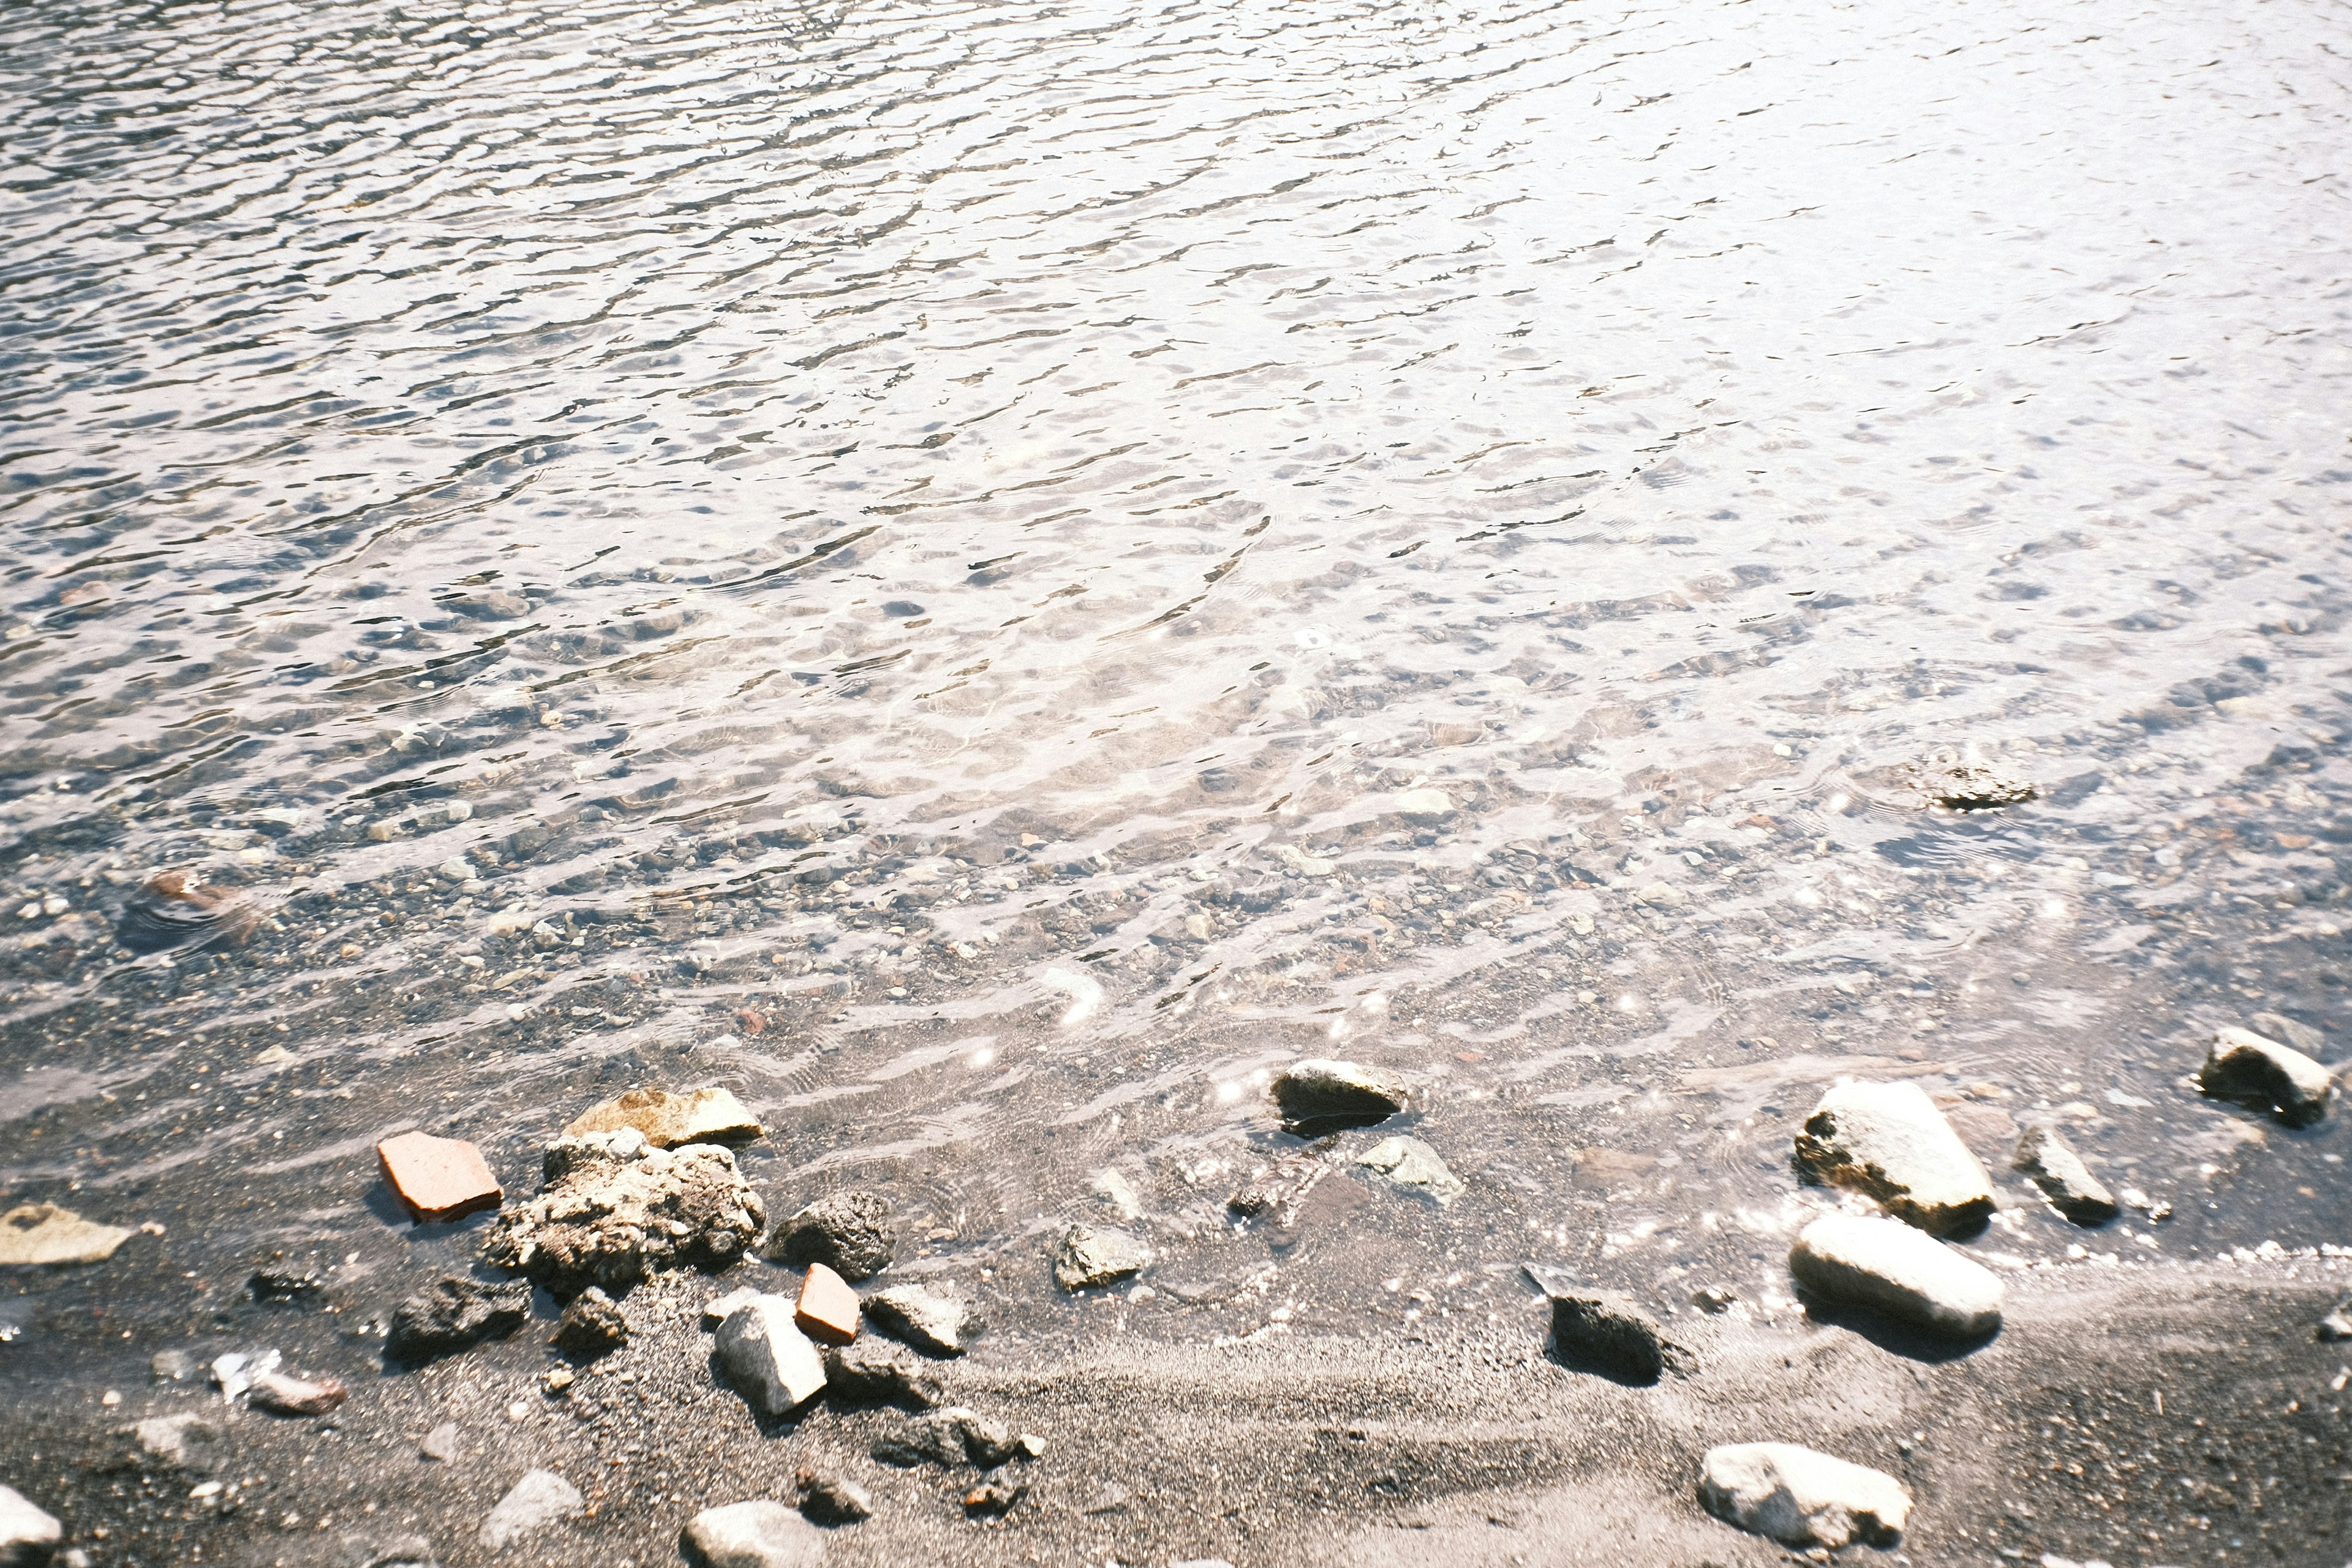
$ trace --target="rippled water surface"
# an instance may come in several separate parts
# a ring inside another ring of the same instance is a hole
[[[1124,1327],[1186,1339],[1486,1309],[1534,1254],[1672,1299],[1719,1279],[1769,1305],[1798,1194],[1788,1134],[1835,1075],[1917,1077],[1999,1167],[2021,1123],[2058,1118],[2105,1173],[2179,1212],[2077,1233],[2003,1173],[2014,1208],[1976,1246],[2015,1261],[2344,1239],[2340,1131],[2288,1131],[2185,1089],[2206,1030],[2265,1011],[2329,1031],[2343,1014],[2346,810],[2346,70],[2328,7],[1736,5],[166,4],[0,7],[0,1194],[158,1226],[100,1268],[12,1282],[11,1327],[56,1346],[233,1321],[255,1259],[320,1256],[381,1306],[475,1240],[394,1226],[369,1151],[407,1126],[473,1138],[528,1193],[540,1144],[593,1100],[640,1082],[730,1084],[771,1126],[745,1164],[781,1210],[844,1184],[889,1192],[911,1228],[908,1263],[992,1295],[1003,1331],[1073,1334],[1110,1318],[1056,1300],[1042,1257],[1060,1224],[1126,1206],[1160,1255]],[[1263,1087],[1286,1060],[1323,1053],[1402,1069],[1421,1091],[1404,1120],[1469,1185],[1444,1210],[1344,1171],[1291,1231],[1230,1225],[1224,1194],[1279,1147]],[[243,944],[159,945],[140,887],[170,869],[261,918]],[[1909,766],[1959,759],[2037,784],[2037,802],[1969,816],[1926,808]]]

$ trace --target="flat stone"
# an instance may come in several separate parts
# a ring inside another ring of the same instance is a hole
[[[807,1336],[822,1344],[846,1345],[856,1337],[859,1326],[860,1309],[857,1296],[835,1271],[821,1263],[810,1264],[795,1305],[795,1322]]]
[[[765,1226],[765,1207],[742,1176],[730,1149],[697,1142],[667,1151],[653,1149],[635,1129],[559,1140],[547,1147],[541,1196],[506,1210],[486,1239],[483,1255],[494,1267],[525,1274],[564,1300],[593,1285],[616,1292],[657,1271],[688,1267],[723,1268],[740,1259]]]
[[[60,1521],[7,1486],[0,1484],[0,1568],[43,1568],[49,1563],[63,1536]]]
[[[940,1380],[901,1348],[869,1340],[845,1348],[825,1350],[823,1358],[829,1388],[841,1399],[862,1404],[892,1404],[920,1411],[944,1402],[945,1391]]]
[[[698,1514],[684,1531],[683,1542],[690,1559],[707,1568],[803,1568],[822,1562],[826,1543],[823,1532],[790,1507],[772,1500],[754,1500],[707,1510]]]
[[[45,1266],[104,1262],[134,1231],[86,1220],[75,1212],[51,1204],[22,1205],[0,1215],[0,1265]]]
[[[2073,1223],[2087,1226],[2101,1226],[2117,1217],[2121,1209],[2110,1191],[2094,1174],[2057,1128],[2044,1126],[2028,1127],[2018,1142],[2013,1158],[2014,1168],[2026,1173],[2058,1211]]]
[[[478,1148],[469,1142],[410,1131],[379,1142],[375,1148],[383,1178],[415,1223],[443,1223],[500,1206],[504,1193]]]
[[[1395,806],[1400,814],[1413,821],[1427,824],[1442,821],[1454,815],[1456,808],[1452,797],[1444,791],[1437,788],[1419,788],[1400,792],[1394,798]]]
[[[217,1455],[220,1427],[202,1414],[183,1412],[140,1420],[131,1427],[135,1438],[144,1454],[176,1467],[194,1469],[206,1467]]]
[[[761,1294],[740,1305],[719,1325],[713,1347],[721,1371],[755,1410],[769,1416],[781,1416],[818,1395],[826,1384],[826,1373],[818,1350],[794,1323],[793,1303],[783,1296]]]
[[[2199,1076],[2200,1088],[2205,1094],[2267,1108],[2289,1126],[2305,1126],[2322,1120],[2327,1111],[2335,1083],[2331,1070],[2300,1051],[2242,1028],[2229,1026],[2216,1032]]]
[[[871,1517],[876,1508],[868,1489],[833,1471],[803,1468],[796,1475],[801,1510],[805,1517],[818,1523],[833,1525],[854,1523]]]
[[[1550,1304],[1550,1352],[1564,1363],[1587,1368],[1622,1381],[1643,1384],[1655,1384],[1666,1371],[1687,1372],[1694,1363],[1687,1351],[1669,1340],[1658,1321],[1626,1295],[1578,1283],[1560,1270],[1531,1263],[1523,1265],[1524,1271],[1544,1292]]]
[[[1788,1443],[1752,1443],[1713,1447],[1705,1455],[1697,1493],[1707,1511],[1727,1522],[1792,1547],[1822,1547],[1834,1552],[1856,1542],[1879,1548],[1898,1544],[1912,1502],[1906,1489],[1885,1473]]]
[[[585,1499],[572,1483],[551,1470],[534,1469],[526,1473],[502,1498],[485,1519],[478,1531],[483,1546],[492,1552],[503,1551],[508,1545],[567,1519],[577,1517],[584,1511]]]
[[[1271,1089],[1284,1121],[1293,1131],[1318,1132],[1374,1124],[1405,1109],[1410,1098],[1408,1085],[1396,1075],[1353,1062],[1318,1058],[1296,1061],[1276,1079]]]
[[[529,1318],[531,1302],[530,1287],[526,1282],[486,1283],[451,1275],[410,1296],[394,1310],[386,1342],[388,1352],[396,1360],[414,1364],[464,1350],[486,1340],[511,1335]]]
[[[1442,1206],[1449,1205],[1464,1189],[1465,1184],[1451,1172],[1436,1151],[1423,1141],[1397,1135],[1381,1141],[1357,1157],[1357,1163],[1381,1174],[1394,1185],[1429,1197]]]
[[[151,1379],[158,1383],[188,1381],[201,1373],[203,1363],[194,1352],[181,1349],[169,1349],[155,1353],[151,1359]]]
[[[1052,1266],[1055,1280],[1064,1290],[1072,1292],[1108,1285],[1139,1273],[1153,1259],[1150,1248],[1127,1232],[1080,1225],[1069,1226],[1058,1243]]]
[[[679,1094],[655,1088],[635,1089],[598,1104],[573,1120],[563,1131],[564,1138],[635,1129],[655,1148],[667,1149],[688,1143],[747,1142],[763,1136],[764,1128],[733,1093],[724,1087],[708,1087]]]
[[[1994,1211],[1994,1198],[1989,1175],[1917,1084],[1848,1081],[1827,1090],[1794,1140],[1800,1165],[1818,1181],[1868,1194],[1898,1217],[1938,1237],[1982,1226]]]
[[[715,1329],[736,1306],[760,1294],[756,1289],[746,1286],[736,1288],[707,1300],[702,1310],[702,1324],[705,1329]]]
[[[1972,1338],[1991,1332],[2000,1325],[2003,1289],[1997,1276],[1953,1248],[1895,1220],[1832,1214],[1815,1220],[1801,1232],[1788,1258],[1797,1283],[1830,1301],[1874,1308],[1895,1319],[1941,1334]]]
[[[772,1260],[801,1267],[821,1262],[852,1283],[868,1279],[887,1268],[894,1258],[897,1237],[889,1219],[891,1206],[887,1199],[869,1193],[847,1192],[830,1195],[808,1205],[781,1225],[763,1253]]]
[[[307,1380],[271,1371],[257,1373],[250,1381],[249,1404],[268,1413],[289,1416],[318,1416],[330,1413],[348,1399],[348,1388],[334,1379]]]
[[[888,1288],[866,1297],[864,1305],[866,1316],[879,1329],[919,1350],[936,1356],[956,1356],[964,1353],[966,1335],[976,1326],[972,1305],[961,1298],[941,1294],[920,1286],[907,1285]]]
[[[418,1443],[418,1454],[425,1459],[438,1462],[447,1462],[458,1457],[462,1440],[461,1430],[456,1422],[444,1422],[432,1428]]]
[[[618,1304],[602,1289],[592,1286],[569,1302],[560,1317],[551,1342],[560,1351],[583,1359],[593,1359],[626,1344],[630,1328]]]

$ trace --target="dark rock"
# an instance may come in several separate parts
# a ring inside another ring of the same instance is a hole
[[[1000,1425],[986,1420],[966,1407],[952,1406],[904,1419],[897,1427],[874,1439],[870,1452],[876,1459],[902,1468],[929,1463],[950,1467],[967,1464],[991,1469],[1006,1462],[1020,1451],[1018,1439]]]
[[[781,1225],[763,1253],[772,1260],[804,1267],[813,1262],[823,1263],[851,1282],[864,1281],[884,1270],[895,1258],[896,1232],[889,1221],[891,1206],[887,1200],[871,1193],[851,1192],[830,1195],[809,1205]]]
[[[1654,1384],[1666,1371],[1686,1373],[1693,1363],[1687,1351],[1669,1341],[1658,1321],[1625,1295],[1579,1284],[1557,1269],[1528,1263],[1524,1270],[1544,1291],[1551,1308],[1549,1352],[1561,1363],[1634,1384]]]
[[[2203,1093],[2271,1110],[2289,1126],[2307,1126],[2326,1117],[2334,1087],[2330,1070],[2302,1052],[2242,1028],[2227,1026],[2216,1032],[2198,1079]]]
[[[462,1351],[488,1339],[504,1337],[517,1331],[530,1314],[530,1287],[523,1282],[488,1284],[459,1277],[446,1277],[405,1300],[394,1312],[386,1343],[394,1359],[413,1364]]]
[[[2097,1226],[2116,1219],[2120,1212],[2119,1205],[2057,1129],[2046,1126],[2028,1127],[2019,1140],[2012,1161],[2015,1168],[2026,1173],[2063,1216],[2079,1226]]]
[[[586,1360],[601,1356],[628,1342],[629,1327],[618,1305],[602,1289],[592,1286],[569,1302],[560,1318],[551,1342],[565,1353]]]
[[[940,1381],[902,1349],[871,1342],[860,1342],[843,1348],[823,1352],[828,1387],[840,1398],[852,1404],[891,1404],[920,1411],[942,1403],[946,1394]]]
[[[316,1307],[324,1303],[326,1293],[326,1282],[319,1270],[312,1267],[273,1265],[256,1270],[247,1280],[248,1294],[257,1301],[288,1301],[305,1307]]]
[[[854,1523],[871,1517],[876,1510],[869,1491],[837,1473],[803,1468],[796,1473],[800,1507],[803,1516],[817,1523],[834,1525]]]

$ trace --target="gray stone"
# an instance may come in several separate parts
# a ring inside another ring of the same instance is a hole
[[[1707,1511],[1727,1522],[1792,1547],[1822,1547],[1834,1552],[1854,1542],[1885,1548],[1898,1543],[1912,1503],[1909,1494],[1896,1479],[1882,1472],[1789,1443],[1752,1443],[1713,1447],[1705,1455],[1697,1494]]]
[[[1374,1124],[1405,1109],[1411,1096],[1407,1084],[1398,1076],[1358,1063],[1331,1059],[1308,1059],[1294,1063],[1276,1079],[1272,1091],[1284,1121],[1295,1131],[1317,1132]]]
[[[2110,1222],[2121,1213],[2118,1204],[2057,1129],[2044,1125],[2027,1128],[2019,1140],[2012,1161],[2015,1168],[2027,1173],[2057,1210],[2074,1224],[2094,1227]]]
[[[966,1337],[977,1324],[971,1304],[961,1298],[940,1293],[920,1286],[907,1285],[888,1288],[865,1298],[862,1308],[868,1321],[885,1332],[919,1350],[936,1356],[956,1356],[964,1353]]]
[[[2324,1341],[2336,1342],[2352,1340],[2352,1294],[2347,1294],[2337,1303],[2332,1311],[2322,1319],[2316,1327],[2316,1337]]]
[[[826,1385],[826,1373],[817,1348],[794,1323],[794,1301],[781,1295],[757,1295],[730,1311],[716,1331],[715,1351],[721,1371],[755,1410],[771,1416],[781,1416],[816,1396]]]
[[[257,1372],[251,1379],[249,1404],[273,1415],[300,1417],[324,1415],[339,1406],[348,1398],[348,1389],[332,1378],[313,1380],[302,1379],[274,1371]]]
[[[2315,1058],[2326,1050],[2326,1037],[2319,1029],[2275,1013],[2263,1012],[2252,1015],[2250,1020],[2253,1032],[2262,1037],[2283,1042],[2296,1050]]]
[[[629,1342],[629,1326],[619,1307],[603,1289],[593,1286],[572,1300],[562,1313],[551,1341],[556,1348],[578,1358],[591,1359],[604,1355]]]
[[[760,1294],[756,1289],[746,1286],[734,1289],[707,1300],[702,1310],[702,1324],[705,1329],[715,1329],[736,1306]]]
[[[173,1349],[156,1352],[151,1359],[151,1379],[158,1383],[188,1381],[198,1376],[204,1365],[195,1354],[185,1350]]]
[[[461,1429],[454,1421],[441,1423],[430,1430],[418,1443],[418,1452],[423,1458],[438,1462],[447,1462],[457,1457],[461,1443]]]
[[[2216,1032],[2199,1076],[2199,1086],[2205,1094],[2270,1109],[2287,1125],[2304,1127],[2325,1118],[2335,1088],[2331,1071],[2304,1053],[2245,1029],[2231,1026]]]
[[[1625,1295],[1578,1283],[1560,1270],[1531,1263],[1522,1266],[1527,1274],[1544,1292],[1550,1304],[1550,1352],[1560,1362],[1633,1384],[1655,1384],[1665,1371],[1687,1372],[1694,1363],[1686,1350],[1668,1340],[1659,1321]]]
[[[870,1493],[866,1489],[834,1471],[803,1468],[796,1475],[802,1513],[817,1523],[834,1525],[855,1523],[873,1516],[875,1506]]]
[[[221,1429],[204,1415],[184,1412],[140,1420],[131,1430],[143,1453],[180,1468],[201,1469],[208,1467],[218,1456]]]
[[[1464,1189],[1464,1183],[1453,1173],[1434,1149],[1418,1139],[1396,1135],[1381,1141],[1359,1156],[1356,1163],[1381,1174],[1394,1185],[1432,1198],[1442,1206],[1449,1205]]]
[[[835,1193],[807,1206],[780,1226],[764,1252],[770,1259],[802,1267],[820,1261],[851,1282],[860,1282],[883,1271],[894,1259],[897,1237],[889,1219],[891,1205],[886,1198],[866,1192]]]
[[[430,1539],[415,1533],[395,1533],[381,1537],[349,1533],[340,1536],[332,1561],[334,1568],[440,1568]]]
[[[560,1475],[541,1468],[528,1471],[502,1498],[485,1519],[478,1531],[483,1547],[495,1552],[518,1541],[584,1511],[585,1500],[577,1488]]]
[[[1790,1268],[1800,1285],[1828,1301],[1872,1308],[1895,1319],[1935,1332],[1970,1338],[1991,1332],[2000,1325],[2003,1289],[1996,1276],[1953,1248],[1896,1221],[1850,1215],[1830,1215],[1814,1221],[1803,1230],[1790,1255]]]
[[[385,1345],[394,1359],[413,1364],[465,1350],[486,1340],[512,1334],[529,1318],[531,1301],[530,1286],[522,1282],[488,1284],[454,1276],[443,1279],[405,1299],[394,1312]]]
[[[0,1484],[0,1568],[47,1568],[64,1534],[59,1521],[11,1488]]]
[[[1900,1218],[1937,1236],[1948,1235],[1982,1226],[1994,1211],[1994,1198],[1989,1175],[1919,1086],[1913,1082],[1880,1083],[1847,1081],[1827,1090],[1794,1140],[1798,1163],[1815,1180],[1868,1194]]]
[[[987,1469],[1002,1466],[1020,1451],[1020,1442],[1005,1427],[960,1405],[909,1417],[872,1441],[871,1455],[881,1462],[907,1468],[927,1463],[952,1467],[968,1464]]]
[[[622,1290],[654,1272],[691,1266],[719,1268],[739,1260],[766,1223],[763,1204],[741,1176],[732,1151],[713,1143],[689,1143],[672,1150],[654,1150],[635,1129],[555,1141],[545,1152],[541,1195],[504,1212],[485,1244],[484,1257],[496,1267],[526,1275],[565,1300],[591,1286]]]
[[[1056,1281],[1064,1290],[1072,1292],[1108,1285],[1139,1273],[1153,1259],[1150,1248],[1127,1232],[1082,1225],[1068,1226],[1056,1248],[1052,1268]]]
[[[892,1404],[920,1411],[942,1403],[946,1395],[940,1381],[900,1348],[863,1339],[846,1347],[824,1350],[823,1356],[828,1386],[838,1399],[865,1404]]]
[[[824,1533],[787,1505],[769,1500],[755,1500],[703,1510],[685,1528],[683,1541],[690,1560],[707,1568],[806,1568],[822,1561],[825,1545]]]

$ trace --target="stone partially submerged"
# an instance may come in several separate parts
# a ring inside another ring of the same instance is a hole
[[[1409,1087],[1398,1076],[1355,1062],[1318,1058],[1294,1062],[1274,1083],[1272,1091],[1284,1123],[1293,1131],[1312,1135],[1351,1127],[1375,1124],[1405,1109],[1409,1100]]]
[[[1357,1163],[1381,1174],[1390,1184],[1404,1191],[1427,1196],[1442,1206],[1449,1205],[1465,1186],[1433,1148],[1418,1139],[1399,1136],[1383,1139],[1357,1157]]]
[[[1065,1232],[1055,1252],[1053,1270],[1057,1284],[1068,1293],[1109,1285],[1139,1273],[1153,1259],[1150,1248],[1125,1231],[1074,1224]]]
[[[652,1148],[635,1129],[558,1140],[545,1151],[541,1195],[502,1215],[485,1243],[484,1258],[496,1267],[525,1274],[562,1300],[594,1285],[615,1293],[656,1272],[687,1267],[722,1268],[738,1261],[757,1238],[766,1220],[761,1201],[741,1176],[732,1152],[717,1144],[694,1143],[666,1151]]]
[[[2208,1095],[2268,1109],[2289,1126],[2306,1126],[2326,1116],[2334,1089],[2334,1076],[2327,1068],[2298,1050],[2240,1027],[2229,1026],[2216,1031],[2198,1079],[2200,1089]]]
[[[1830,1303],[1865,1307],[1933,1333],[1974,1339],[1992,1332],[2000,1326],[2004,1290],[1997,1276],[1953,1248],[1893,1219],[1831,1214],[1814,1221],[1801,1232],[1789,1257],[1790,1269],[1801,1287]]]
[[[2046,1126],[2029,1127],[2021,1137],[2012,1158],[2015,1168],[2026,1173],[2059,1212],[2074,1224],[2094,1227],[2113,1221],[2121,1212],[2116,1201],[2057,1129]]]
[[[1794,1139],[1799,1166],[1814,1180],[1867,1194],[1902,1219],[1938,1237],[1973,1229],[1989,1221],[1995,1205],[1990,1176],[1919,1086],[1911,1082],[1882,1083],[1846,1081],[1828,1089]]]
[[[655,1148],[666,1149],[694,1142],[736,1142],[758,1139],[764,1131],[760,1122],[731,1091],[722,1087],[707,1087],[678,1095],[655,1087],[633,1089],[594,1106],[570,1123],[562,1132],[568,1138],[634,1128]]]
[[[888,1267],[895,1256],[896,1232],[890,1219],[891,1205],[886,1197],[866,1192],[843,1192],[819,1199],[779,1225],[764,1251],[770,1260],[801,1266],[821,1262],[852,1283],[868,1279]]]
[[[1912,1501],[1902,1484],[1885,1473],[1789,1443],[1755,1443],[1716,1447],[1705,1455],[1697,1493],[1706,1510],[1727,1522],[1791,1547],[1839,1550],[1853,1542],[1887,1548],[1899,1543]]]

